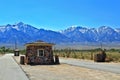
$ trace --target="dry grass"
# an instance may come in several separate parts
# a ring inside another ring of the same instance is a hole
[[[66,51],[62,50],[64,51],[58,50],[60,51],[55,51],[54,54],[56,54],[60,56],[61,57],[66,57],[78,59],[82,59],[93,60],[94,56],[94,54],[98,53],[100,51],[86,51],[88,50],[84,51],[76,51],[72,50],[70,51]],[[120,62],[120,53],[117,51],[113,52],[115,51],[106,51],[107,57],[107,58],[111,59],[112,62]]]

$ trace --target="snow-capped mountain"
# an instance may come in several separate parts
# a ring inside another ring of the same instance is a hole
[[[110,27],[103,26],[98,29],[99,36],[98,34],[99,38],[99,41],[104,41],[105,42],[110,41],[108,42],[116,41],[120,41],[120,39],[119,35],[120,37],[119,32],[116,32],[115,29],[110,28]]]
[[[120,42],[120,28],[113,29],[113,28],[105,26],[102,26],[98,28],[87,28],[79,26],[77,26],[71,27],[65,30],[59,32],[48,30],[42,29],[38,29],[30,25],[26,24],[22,23],[24,22],[21,22],[17,23],[13,25],[9,24],[2,26],[0,26],[0,43],[5,44],[12,44],[16,42],[20,44],[24,44],[28,42],[32,42],[38,40],[42,40],[46,42],[57,43],[57,44],[60,43],[69,43],[86,42]]]
[[[0,26],[0,43],[4,43],[8,44],[8,43],[12,44],[16,42],[19,44],[25,44],[25,43],[34,41],[38,40],[42,40],[48,42],[57,43],[61,43],[70,42],[71,40],[69,38],[62,34],[58,32],[52,31],[50,30],[38,29],[30,25],[22,23],[23,22],[19,22],[19,23],[12,25],[8,24],[4,26]]]
[[[74,40],[78,42],[83,42],[87,41],[90,42],[98,40],[97,39],[97,33],[96,29],[92,28],[91,29],[78,26],[76,27],[71,27],[61,32],[61,33]]]
[[[78,26],[74,27],[71,27],[63,31],[60,32],[70,38],[77,40],[79,43],[79,41],[86,42],[84,41],[91,42],[111,42],[120,41],[120,36],[119,38],[120,34],[120,29],[114,29],[110,27],[104,26],[99,27],[98,29],[92,28],[86,28]]]

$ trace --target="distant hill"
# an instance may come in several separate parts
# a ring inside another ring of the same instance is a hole
[[[97,42],[120,42],[120,28],[113,29],[113,28],[105,26],[102,26],[97,29],[95,28],[87,28],[79,26],[71,27],[65,30],[57,32],[55,31],[42,29],[38,29],[28,24],[24,24],[23,22],[19,22],[19,23],[11,25],[12,24],[8,24],[4,26],[0,26],[0,44],[14,44],[16,42],[20,45],[24,45],[25,43],[32,42],[38,40],[42,40],[46,42],[49,42],[57,44],[79,43],[94,42],[94,43]]]

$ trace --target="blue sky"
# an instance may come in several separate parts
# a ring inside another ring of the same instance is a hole
[[[118,28],[120,27],[120,0],[0,0],[0,25],[4,25],[10,23],[8,24],[13,24],[21,21],[25,23],[30,24],[38,28],[43,28],[53,30],[62,30],[67,28],[73,25],[77,25],[85,27],[94,27],[96,28],[104,25],[107,26]]]

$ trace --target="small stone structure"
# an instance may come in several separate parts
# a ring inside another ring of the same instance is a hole
[[[25,62],[28,64],[36,64],[34,65],[41,64],[55,64],[53,55],[52,46],[55,44],[50,43],[46,43],[42,41],[39,41],[35,42],[26,44],[26,56],[25,54],[26,57]]]

